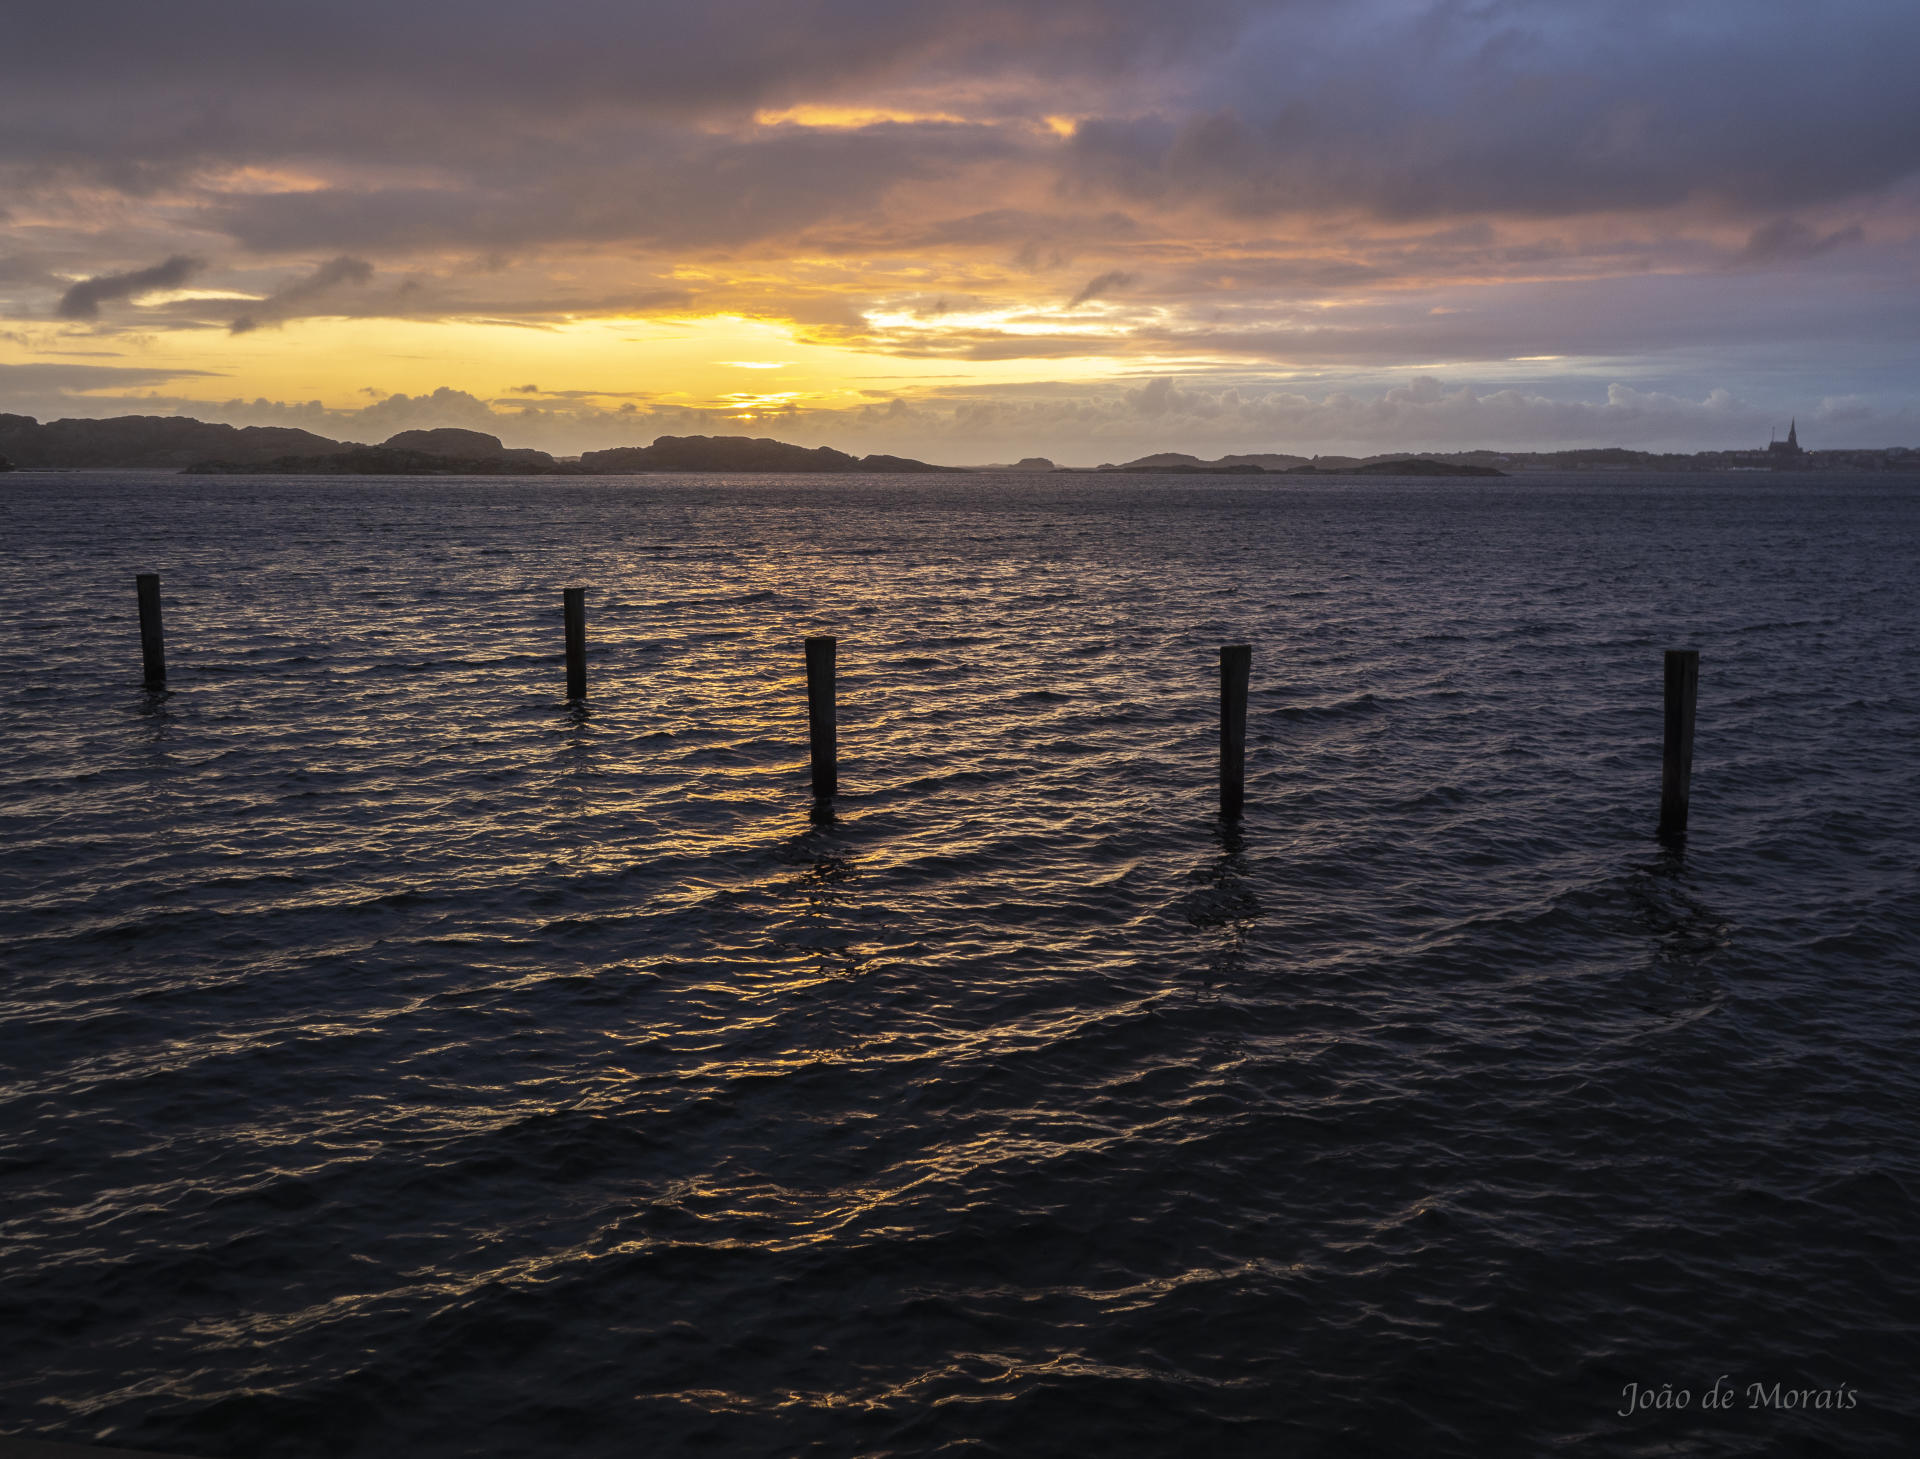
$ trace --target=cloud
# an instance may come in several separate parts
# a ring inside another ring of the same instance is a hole
[[[1802,262],[1822,255],[1842,246],[1864,242],[1865,234],[1860,225],[1854,224],[1823,234],[1797,219],[1781,218],[1755,228],[1737,261],[1749,265]]]
[[[1906,64],[1920,42],[1920,10],[1879,0],[1845,0],[1823,8],[1816,23],[1799,7],[1682,0],[1571,9],[1555,1],[1268,6],[1251,19],[1234,52],[1196,79],[1185,107],[1119,107],[1081,119],[1072,137],[1072,176],[1087,190],[1161,205],[1203,203],[1235,217],[1264,217],[1341,207],[1385,218],[1574,216],[1702,202],[1748,213],[1825,202],[1888,187],[1920,169],[1920,102]]]
[[[867,0],[710,0],[694,7],[679,0],[569,0],[529,27],[524,6],[509,0],[420,0],[400,7],[383,0],[338,0],[325,7],[261,7],[250,0],[182,0],[159,11],[146,0],[94,0],[82,16],[38,6],[11,18],[0,74],[13,84],[41,83],[48,92],[83,81],[105,95],[126,93],[281,97],[289,103],[282,126],[305,124],[302,104],[316,91],[335,91],[344,71],[355,75],[354,101],[340,107],[343,116],[395,92],[428,98],[430,112],[451,98],[479,111],[551,114],[555,106],[589,112],[613,103],[659,115],[695,115],[789,105],[842,87],[879,84],[906,74],[1048,77],[1060,84],[1079,76],[1105,76],[1225,42],[1250,6],[1242,0],[1189,0],[1176,15],[1154,0],[918,0],[910,6]],[[193,117],[167,131],[190,133]]]
[[[0,413],[28,415],[43,421],[66,417],[88,418],[139,413],[194,414],[180,408],[178,392],[188,380],[217,378],[217,372],[183,368],[98,365],[57,361],[37,361],[25,363],[0,363]]]
[[[70,195],[79,181],[132,198],[197,190],[208,222],[250,248],[285,252],[612,238],[736,242],[851,214],[922,178],[952,182],[951,209],[989,233],[1029,215],[1207,208],[1233,219],[1342,208],[1389,219],[1570,216],[1708,202],[1760,217],[1887,187],[1920,169],[1920,99],[1906,59],[1920,49],[1920,9],[1879,0],[1832,0],[1815,24],[1794,7],[1693,0],[1570,8],[1554,0],[1201,1],[1175,8],[1137,0],[926,0],[906,7],[865,0],[580,1],[555,9],[533,33],[507,0],[262,8],[224,0],[167,6],[104,0],[84,8],[38,7],[12,25],[0,64],[0,178],[14,197]],[[869,125],[754,125],[758,110],[799,104],[879,118]],[[1066,141],[1043,118],[1073,116]],[[299,186],[259,175],[303,172]]]
[[[213,378],[218,372],[195,369],[167,367],[106,366],[47,362],[27,363],[0,363],[0,397],[12,400],[29,393],[52,390],[77,392],[90,391],[125,390],[187,378]]]
[[[378,440],[402,430],[440,426],[458,426],[490,431],[501,419],[490,405],[465,391],[440,386],[432,392],[415,396],[399,393],[386,396],[355,413],[355,423],[370,439]]]
[[[49,281],[51,277],[44,257],[30,253],[0,254],[0,284],[28,283],[37,284]]]
[[[142,294],[181,287],[206,266],[201,259],[185,255],[175,255],[147,268],[123,273],[97,276],[75,283],[65,292],[56,306],[55,313],[65,319],[97,319],[102,304],[132,298]]]
[[[789,129],[744,138],[649,126],[624,128],[539,159],[490,160],[452,187],[443,179],[411,185],[348,185],[293,191],[227,194],[206,199],[201,221],[253,251],[271,254],[326,246],[360,250],[499,249],[558,243],[623,244],[673,249],[727,247],[790,236],[815,225],[840,226],[872,215],[891,191],[915,184],[947,186],[974,169],[1014,164],[1027,141],[992,125],[884,124],[857,128]]]
[[[1091,279],[1068,303],[1067,308],[1071,310],[1091,301],[1103,298],[1125,289],[1137,280],[1134,274],[1119,270],[1113,270],[1098,275]]]
[[[1773,412],[1722,387],[1695,397],[1612,382],[1598,398],[1530,387],[1496,387],[1423,375],[1385,388],[1297,390],[1247,379],[1229,384],[1159,375],[1134,386],[1093,390],[1052,387],[1025,397],[1002,392],[912,403],[904,420],[876,406],[865,422],[868,442],[881,439],[882,428],[912,435],[933,459],[991,459],[990,451],[1018,448],[1058,460],[1123,459],[1152,451],[1181,450],[1204,456],[1253,451],[1350,454],[1479,448],[1542,449],[1605,445],[1686,450],[1764,445]],[[1845,444],[1894,444],[1920,435],[1920,400],[1836,402],[1826,413],[1846,423]]]
[[[309,275],[291,282],[276,291],[258,305],[236,317],[229,325],[230,332],[237,334],[253,331],[265,323],[275,323],[304,311],[303,307],[327,294],[342,284],[364,285],[372,278],[374,270],[371,264],[363,260],[343,255],[318,265]]]

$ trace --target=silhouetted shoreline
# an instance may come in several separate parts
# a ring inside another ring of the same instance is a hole
[[[535,449],[506,447],[496,435],[458,428],[404,431],[377,445],[338,441],[297,428],[224,425],[184,417],[138,416],[41,422],[30,416],[0,414],[0,460],[17,470],[161,469],[208,475],[428,476],[591,476],[667,472],[916,474],[990,472],[1320,477],[1325,476],[1500,477],[1533,472],[1920,471],[1920,450],[1906,447],[1809,451],[1750,450],[1659,453],[1616,447],[1534,452],[1492,450],[1397,452],[1361,457],[1266,453],[1227,455],[1211,461],[1172,451],[1086,468],[1058,466],[1046,458],[1029,457],[1011,465],[952,467],[883,453],[857,457],[842,451],[745,436],[659,436],[650,445],[615,447],[564,459]]]

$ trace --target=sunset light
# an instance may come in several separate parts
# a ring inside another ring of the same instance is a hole
[[[588,34],[585,7],[530,44],[491,6],[465,18],[429,67],[402,67],[414,23],[353,4],[323,33],[310,18],[235,26],[189,44],[133,9],[91,73],[51,24],[14,42],[0,296],[0,367],[14,410],[41,417],[131,409],[365,435],[404,414],[363,417],[369,400],[420,399],[415,424],[492,422],[510,442],[566,453],[693,425],[701,411],[731,411],[722,370],[778,366],[793,378],[788,425],[798,438],[951,459],[983,452],[1091,461],[1123,435],[1141,449],[1313,450],[1486,445],[1485,409],[1388,399],[1407,367],[1434,373],[1444,403],[1513,391],[1500,440],[1529,448],[1634,441],[1690,450],[1748,439],[1795,410],[1870,446],[1912,435],[1920,410],[1880,332],[1917,297],[1909,284],[1920,239],[1898,117],[1907,105],[1897,9],[1860,3],[1852,22],[1803,27],[1784,10],[1741,11],[1691,0],[1641,40],[1598,12],[1580,21],[1551,7],[1380,6],[1366,23],[1341,8],[1015,6],[969,22],[941,5],[814,32],[798,11],[759,17],[744,37],[682,7],[658,45],[637,12]],[[1791,35],[1800,76],[1847,76],[1826,100],[1786,104],[1762,59]],[[1128,422],[1124,391],[1144,370],[1197,408]],[[300,56],[355,52],[353,105]],[[567,393],[565,409],[500,399],[522,377]],[[1367,440],[1354,439],[1351,400],[1379,401]],[[221,123],[187,123],[207,94],[220,95]],[[875,416],[873,400],[904,402],[911,415]],[[1018,408],[981,420],[983,395]]]
[[[1898,0],[26,0],[0,25],[0,1459],[1913,1459],[1920,1446],[1920,251],[1920,2]]]

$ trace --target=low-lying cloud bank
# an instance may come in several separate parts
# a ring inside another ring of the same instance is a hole
[[[407,429],[458,426],[499,435],[508,445],[564,454],[647,442],[662,434],[744,434],[964,465],[1043,454],[1064,464],[1092,465],[1156,451],[1366,454],[1391,450],[1544,449],[1613,445],[1678,451],[1763,446],[1777,422],[1766,408],[1720,388],[1697,398],[1614,383],[1600,399],[1566,398],[1527,388],[1491,388],[1421,376],[1384,390],[1302,391],[1159,376],[1134,385],[1094,388],[1055,385],[989,394],[969,391],[881,401],[853,408],[741,412],[530,398],[525,388],[493,401],[449,387],[418,395],[392,394],[355,409],[261,399],[208,402],[161,395],[72,394],[76,367],[65,367],[61,385],[30,415],[180,414],[238,425],[294,425],[339,439],[373,443]],[[1827,398],[1797,415],[1802,443],[1817,447],[1920,445],[1920,399],[1893,403],[1846,395]]]

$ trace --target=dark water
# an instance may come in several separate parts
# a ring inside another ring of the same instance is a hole
[[[1920,816],[1920,482],[1860,477],[1276,485],[1190,480],[644,479],[620,483],[222,482],[18,475],[4,482],[4,969],[0,1004],[0,1430],[224,1456],[1891,1454],[1920,1443]],[[1683,857],[1655,845],[1662,648],[1702,651],[1694,826]],[[830,825],[808,819],[799,638],[841,635],[842,796]],[[1212,816],[1217,645],[1254,643],[1247,822],[1230,836]],[[149,702],[139,689],[131,575],[164,573],[174,693]],[[591,711],[561,704],[559,586],[590,583]],[[1618,1415],[1627,1384],[1688,1390],[1689,1408]],[[1753,1383],[1821,1401],[1752,1409]],[[1701,1409],[1721,1374],[1733,1407]]]

